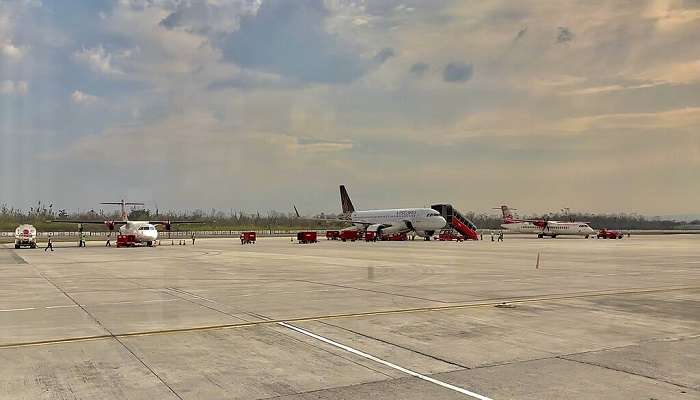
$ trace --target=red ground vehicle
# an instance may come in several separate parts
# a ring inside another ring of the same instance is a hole
[[[116,246],[119,247],[135,247],[137,243],[135,235],[118,235],[117,237],[117,241]]]
[[[376,241],[377,239],[377,232],[373,231],[366,231],[365,234],[364,238],[366,242]]]
[[[613,230],[609,230],[604,228],[599,231],[597,235],[597,238],[611,239],[621,239],[623,238],[623,234],[621,232]]]
[[[327,240],[339,240],[340,238],[340,231],[334,230],[330,230],[326,231],[326,236]]]
[[[360,239],[360,232],[357,230],[343,230],[341,231],[340,232],[340,240],[344,242],[349,240],[353,242]]]
[[[316,243],[317,241],[317,232],[313,231],[307,231],[303,232],[298,232],[297,235],[297,239],[300,244],[305,244]]]
[[[248,232],[241,232],[240,236],[241,244],[255,244],[256,240],[256,232],[252,231]]]
[[[406,233],[397,233],[395,234],[385,235],[380,239],[383,241],[404,241],[408,240],[408,238]]]
[[[459,242],[464,241],[465,237],[452,230],[444,230],[439,233],[438,240],[443,241],[451,241],[455,240]]]

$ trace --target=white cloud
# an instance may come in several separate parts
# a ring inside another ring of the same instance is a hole
[[[618,84],[599,86],[597,86],[574,90],[564,94],[581,95],[587,95],[628,90],[641,89],[650,88],[666,84],[666,82],[657,82],[655,83],[647,83],[635,85],[629,85],[629,86]]]
[[[641,131],[655,130],[659,133],[667,133],[668,130],[681,130],[692,129],[700,125],[700,107],[689,107],[685,108],[657,112],[629,113],[619,113],[563,119],[556,127],[560,131],[575,133],[611,130],[631,129]]]
[[[88,66],[95,72],[111,75],[123,75],[124,72],[112,65],[112,54],[105,50],[103,46],[101,45],[88,49],[84,48],[74,53],[75,58]]]
[[[13,44],[12,41],[6,40],[4,43],[0,44],[0,53],[4,56],[8,58],[16,61],[22,59],[26,53],[27,49],[26,47],[18,47]]]
[[[697,23],[696,21],[700,20],[700,8],[684,7],[683,1],[677,0],[652,0],[642,16],[655,20],[657,28],[662,31],[666,31],[675,29],[691,23]]]
[[[91,105],[96,103],[101,99],[97,96],[91,95],[83,92],[79,90],[75,90],[71,95],[71,99],[75,104],[84,105]]]
[[[19,81],[5,80],[0,82],[0,94],[23,95],[27,94],[28,90],[28,82],[24,81]]]
[[[688,62],[669,63],[647,70],[637,75],[638,78],[655,82],[675,84],[688,84],[698,82],[700,82],[700,59]]]

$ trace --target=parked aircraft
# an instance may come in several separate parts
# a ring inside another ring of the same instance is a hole
[[[509,232],[518,233],[528,233],[537,234],[538,238],[542,238],[548,236],[555,238],[561,235],[568,235],[583,236],[586,238],[596,233],[586,222],[564,221],[557,221],[541,219],[522,219],[516,218],[511,209],[506,205],[502,205],[501,208],[503,218],[501,227]]]
[[[340,185],[341,206],[343,214],[339,219],[353,224],[356,229],[373,232],[378,236],[406,233],[414,233],[428,241],[438,231],[446,226],[447,222],[438,211],[430,208],[413,208],[381,209],[357,211],[352,202],[344,185]]]
[[[108,205],[121,205],[121,221],[107,220],[109,221],[81,220],[52,220],[48,222],[65,223],[90,224],[105,224],[110,231],[114,231],[117,226],[120,235],[125,235],[133,237],[134,242],[151,247],[158,238],[158,231],[155,225],[160,225],[164,227],[166,231],[170,231],[173,224],[187,224],[202,223],[198,221],[172,221],[166,220],[144,221],[129,221],[125,206],[143,206],[143,203],[126,202],[122,200],[119,202],[105,202],[99,204]]]

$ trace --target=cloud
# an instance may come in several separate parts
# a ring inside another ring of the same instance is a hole
[[[8,40],[4,43],[0,44],[0,54],[8,58],[16,61],[22,59],[25,54],[26,54],[27,50],[25,47],[18,47],[14,45],[11,41]]]
[[[81,105],[92,105],[98,102],[101,99],[97,96],[91,95],[83,92],[79,90],[75,90],[71,95],[71,101],[76,104]]]
[[[338,35],[328,32],[324,27],[329,13],[322,0],[301,0],[292,2],[281,0],[270,0],[262,3],[257,14],[241,17],[240,29],[223,37],[217,42],[223,52],[224,58],[246,68],[258,69],[309,82],[337,84],[351,82],[364,75],[371,66],[371,62],[361,56],[358,49]]]
[[[643,13],[643,17],[655,20],[655,25],[658,30],[663,31],[670,31],[681,28],[688,24],[695,23],[700,19],[700,8],[697,4],[694,8],[691,4],[683,4],[687,2],[683,2],[664,0],[651,0]]]
[[[443,80],[447,82],[465,82],[471,79],[473,72],[473,65],[459,62],[453,62],[446,65],[443,72]]]
[[[101,45],[93,48],[84,48],[74,53],[75,59],[86,65],[95,72],[110,75],[122,75],[125,73],[112,65],[112,54],[105,50],[103,46]]]
[[[558,27],[558,32],[556,40],[557,43],[567,43],[572,41],[575,37],[574,33],[568,28],[566,27]]]
[[[241,17],[255,14],[260,6],[262,0],[235,0],[221,1],[199,0],[182,1],[176,5],[176,9],[165,18],[161,20],[160,25],[169,29],[181,29],[191,32],[202,34],[216,34],[226,32],[232,32],[238,29]]]
[[[384,48],[377,53],[374,58],[374,61],[379,64],[383,64],[385,62],[389,59],[395,56],[395,50],[392,48],[386,47],[388,48]]]
[[[686,62],[670,63],[650,68],[636,75],[637,78],[654,82],[662,83],[681,84],[688,84],[698,82],[700,82],[700,59],[692,61]]]
[[[630,90],[651,88],[667,84],[665,83],[643,83],[645,84],[627,85],[617,84],[591,87],[580,89],[573,90],[569,92],[566,92],[566,94],[579,95],[587,95],[621,91],[626,90]]]
[[[562,131],[576,133],[591,131],[631,129],[641,131],[656,130],[661,133],[669,129],[678,129],[682,130],[700,126],[700,107],[685,107],[687,108],[675,109],[666,111],[639,113],[616,113],[582,117],[568,118],[556,124],[556,128]]]
[[[0,94],[17,95],[23,95],[27,94],[28,90],[28,82],[24,81],[19,81],[5,80],[0,82]]]
[[[426,63],[422,62],[419,62],[414,64],[410,67],[409,72],[413,74],[418,77],[422,77],[428,70],[430,66]]]

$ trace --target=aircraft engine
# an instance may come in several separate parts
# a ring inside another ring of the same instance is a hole
[[[425,238],[428,237],[433,237],[431,236],[435,235],[435,231],[416,231],[416,234],[421,237]]]
[[[378,236],[381,235],[388,235],[398,233],[405,231],[405,227],[398,225],[394,225],[388,226],[381,224],[375,224],[367,227],[367,231],[372,232],[376,232]]]

